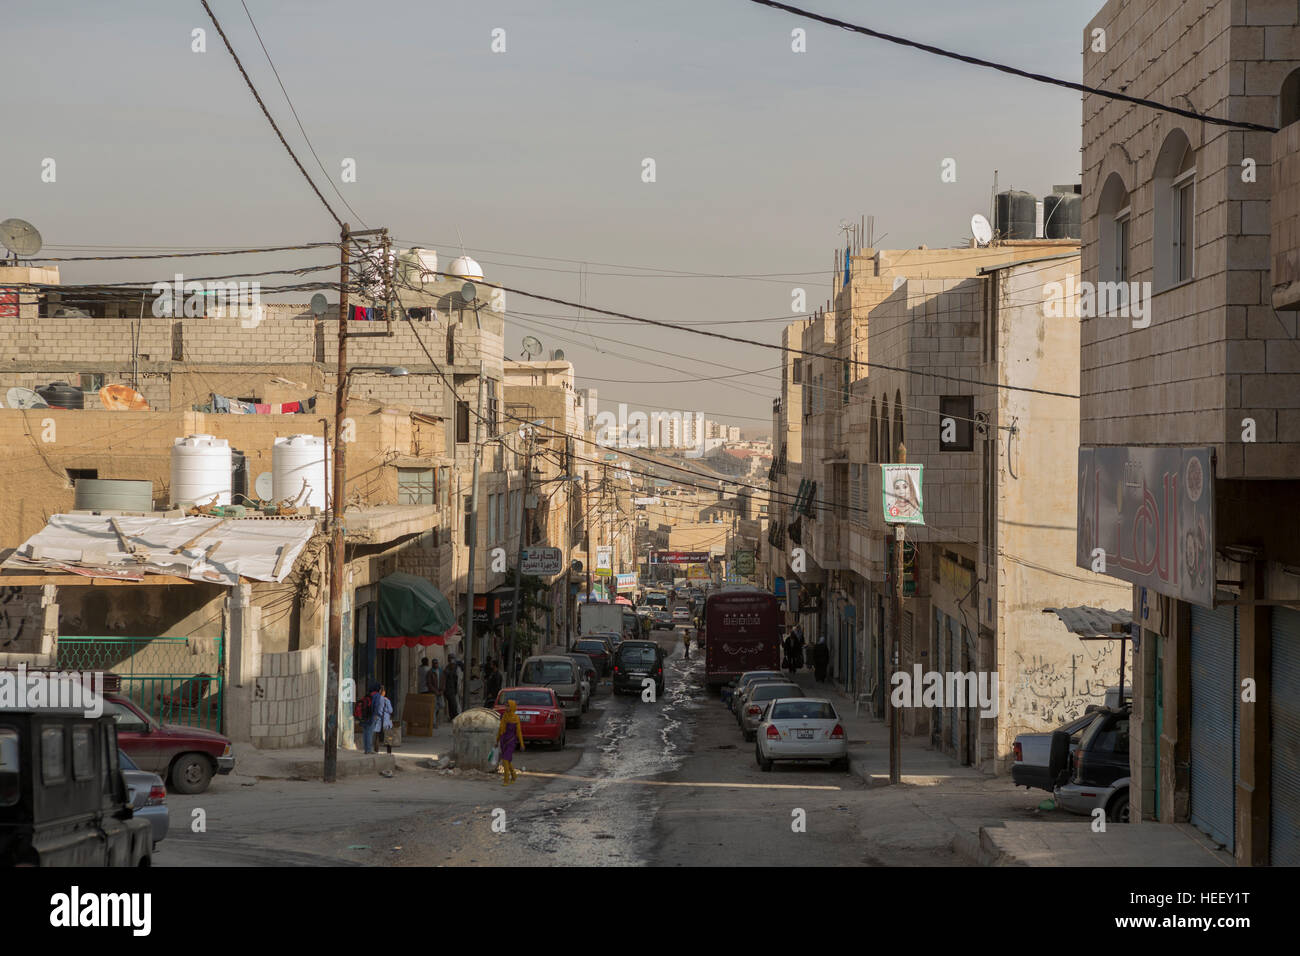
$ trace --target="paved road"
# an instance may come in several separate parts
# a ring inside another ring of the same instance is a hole
[[[524,772],[520,783],[507,789],[488,775],[451,777],[415,766],[392,777],[348,778],[332,786],[306,781],[260,781],[250,787],[222,777],[203,796],[169,796],[173,829],[157,858],[157,865],[742,865],[839,865],[959,863],[945,847],[879,846],[858,829],[865,819],[878,828],[895,799],[866,788],[858,777],[819,765],[784,766],[763,774],[728,711],[703,686],[702,654],[684,660],[681,633],[661,630],[652,635],[668,652],[665,695],[652,702],[633,695],[614,697],[606,684],[579,728],[568,730],[568,749],[558,754],[533,746],[515,762]],[[194,808],[206,811],[206,831],[195,833],[188,828]]]

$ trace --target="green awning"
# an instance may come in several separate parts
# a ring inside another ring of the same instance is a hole
[[[458,629],[455,615],[448,601],[428,579],[397,571],[379,581],[379,603],[377,627],[377,646],[384,649],[405,646],[428,645],[444,645],[449,637],[453,637]]]

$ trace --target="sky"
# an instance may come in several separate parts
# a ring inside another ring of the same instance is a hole
[[[1041,195],[1079,179],[1080,95],[842,31],[744,0],[472,0],[367,0],[244,0],[330,182],[308,149],[239,0],[208,0],[265,102],[326,199],[353,228],[387,226],[399,245],[436,249],[443,264],[465,249],[483,265],[486,281],[624,313],[705,328],[775,344],[800,288],[812,310],[830,298],[834,250],[845,245],[840,223],[872,215],[881,247],[950,246],[968,239],[972,213],[989,213],[991,182]],[[46,1],[5,10],[7,95],[0,107],[6,142],[0,153],[0,218],[25,218],[41,229],[47,256],[292,244],[337,239],[338,229],[267,124],[198,0]],[[512,295],[507,298],[506,357],[520,358],[529,334],[574,363],[579,386],[598,388],[601,408],[683,409],[766,435],[779,385],[780,352],[661,329]],[[1084,29],[1101,0],[917,0],[907,3],[806,0],[796,6],[967,54],[1078,82]],[[325,264],[331,249],[230,259],[64,264],[64,282],[145,280]],[[943,160],[956,160],[956,182],[941,182]],[[343,160],[355,160],[356,182],[341,182]],[[191,50],[196,28],[206,29],[206,53]],[[806,31],[806,52],[791,51],[795,28]],[[45,159],[55,159],[55,182],[41,181]],[[504,30],[504,52],[492,52],[495,30]],[[654,160],[654,182],[644,182],[644,160]]]

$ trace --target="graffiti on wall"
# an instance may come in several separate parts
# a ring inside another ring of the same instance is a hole
[[[41,614],[41,590],[37,588],[27,588],[16,586],[0,586],[0,653],[26,653],[39,649],[42,619]]]
[[[1080,642],[1081,650],[1067,655],[1024,654],[1014,651],[1015,664],[1007,692],[1007,712],[1012,722],[1033,729],[1052,729],[1060,724],[1082,715],[1087,705],[1103,703],[1106,688],[1118,685],[1119,649],[1118,640]]]

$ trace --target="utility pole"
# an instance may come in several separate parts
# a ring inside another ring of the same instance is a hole
[[[894,525],[895,537],[893,560],[892,614],[891,633],[893,672],[897,672],[901,666],[901,643],[903,603],[903,576],[905,524],[899,523]],[[891,716],[890,739],[890,784],[901,784],[902,710],[900,706],[894,705]],[[906,464],[906,447],[900,443],[898,447],[898,463]]]
[[[338,741],[343,574],[345,558],[343,515],[345,499],[344,486],[345,449],[341,434],[346,408],[348,286],[350,233],[349,224],[343,224],[340,236],[340,297],[338,319],[338,351],[336,381],[336,401],[334,435],[334,480],[332,522],[331,572],[327,637],[327,673],[323,781],[332,783],[336,781]]]
[[[477,399],[478,413],[476,421],[469,526],[466,537],[469,551],[468,556],[467,579],[466,640],[462,649],[461,698],[461,710],[467,708],[469,667],[474,637],[474,605],[475,601],[474,578],[478,524],[478,498],[480,479],[480,457],[482,453],[482,435],[484,392],[484,363],[480,361]]]
[[[593,575],[592,564],[592,530],[595,518],[594,511],[595,501],[587,508],[587,514],[584,520],[584,533],[586,537],[586,550],[587,554],[586,571],[586,603],[590,604],[592,600]]]
[[[523,473],[522,498],[520,511],[521,515],[516,563],[513,600],[511,610],[507,657],[509,663],[507,673],[513,683],[515,672],[515,638],[519,617],[521,573],[523,553],[526,546],[527,512],[527,500],[531,462],[531,432],[525,438],[525,465]]]

